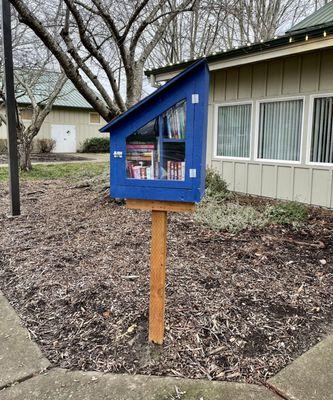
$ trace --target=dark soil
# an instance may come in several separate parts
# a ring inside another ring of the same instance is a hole
[[[81,161],[90,160],[90,159],[80,156],[74,156],[69,154],[55,153],[33,153],[31,156],[31,161],[34,162],[62,162],[77,161]],[[2,164],[6,164],[8,163],[8,159],[7,154],[1,154],[0,152],[0,165]]]
[[[191,215],[173,214],[169,216],[169,246],[165,346],[159,347],[147,344],[147,327],[149,288],[150,215],[146,212],[132,211],[114,203],[89,188],[76,188],[64,182],[23,183],[23,216],[12,219],[7,217],[8,194],[4,185],[0,186],[0,286],[45,354],[53,364],[64,368],[177,376],[254,382],[263,381],[315,344],[326,334],[333,319],[333,212],[312,208],[310,219],[305,228],[296,232],[291,229],[274,226],[239,234],[217,233],[195,223]]]

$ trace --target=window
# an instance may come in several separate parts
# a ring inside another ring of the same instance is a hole
[[[132,134],[127,137],[126,144],[126,174],[127,178],[138,179],[150,179],[148,180],[163,179],[181,181],[185,181],[185,147],[186,125],[186,101],[181,101],[153,120],[148,123]]]
[[[310,161],[320,163],[333,163],[333,97],[323,97],[314,99],[313,111],[312,132],[311,144]]]
[[[258,158],[262,159],[291,161],[300,161],[300,148],[302,129],[303,99],[295,99],[297,100],[265,102],[260,103],[259,118]]]
[[[90,114],[89,112],[89,117],[91,125],[92,124],[100,124],[100,116],[99,114],[95,112],[91,112]]]
[[[20,110],[20,114],[22,119],[25,120],[31,120],[32,118],[32,109],[27,108],[25,109]]]
[[[252,108],[251,104],[239,104],[235,105],[230,105],[220,106],[218,110],[218,121],[217,144],[217,156],[234,157],[245,158],[249,157],[251,122],[251,112]]]

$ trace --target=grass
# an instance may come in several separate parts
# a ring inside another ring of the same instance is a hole
[[[63,164],[58,164],[44,165],[42,164],[34,165],[32,171],[28,172],[20,172],[20,177],[22,181],[32,180],[56,180],[58,179],[75,180],[89,179],[104,173],[108,170],[108,163],[67,163]],[[0,167],[0,182],[8,181],[9,174],[8,173],[8,168],[4,167]]]

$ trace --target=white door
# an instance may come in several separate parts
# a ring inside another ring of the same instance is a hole
[[[76,127],[72,125],[51,125],[51,137],[56,143],[55,147],[53,152],[58,153],[76,153]]]

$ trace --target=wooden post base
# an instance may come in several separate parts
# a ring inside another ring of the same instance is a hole
[[[150,288],[149,328],[149,341],[158,344],[163,344],[164,336],[165,295],[166,267],[167,239],[167,211],[152,211],[152,229],[151,252]]]
[[[170,211],[174,212],[195,211],[195,203],[185,203],[166,201],[154,201],[129,199],[125,202],[127,208],[142,210],[150,210],[152,214],[152,228],[151,251],[150,286],[149,328],[149,341],[158,344],[163,344],[164,337],[165,298],[166,266],[167,244],[167,212]]]

